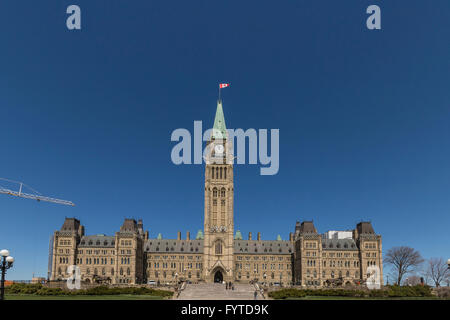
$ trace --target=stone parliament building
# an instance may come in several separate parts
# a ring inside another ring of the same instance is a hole
[[[379,267],[382,281],[382,237],[376,234],[370,222],[359,222],[353,230],[339,231],[329,231],[323,234],[318,233],[312,221],[296,222],[294,232],[289,233],[289,240],[262,240],[259,231],[255,240],[249,232],[248,239],[244,240],[239,230],[234,233],[233,195],[234,191],[232,144],[228,140],[221,100],[219,99],[211,138],[207,145],[207,153],[205,171],[205,190],[204,229],[199,231],[192,240],[188,231],[185,240],[178,231],[177,239],[165,239],[160,235],[156,238],[149,238],[149,231],[144,231],[143,220],[125,219],[120,229],[114,236],[99,235],[85,235],[84,228],[77,218],[66,218],[60,230],[54,232],[49,251],[49,280],[61,280],[69,278],[68,267],[74,264],[80,268],[82,281],[87,283],[140,284],[152,281],[163,284],[173,284],[180,281],[203,282],[219,282],[226,281],[246,283],[256,281],[269,285],[296,285],[320,287],[334,285],[363,284],[367,278],[367,267],[374,265]]]

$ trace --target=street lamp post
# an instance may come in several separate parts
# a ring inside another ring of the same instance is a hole
[[[0,251],[0,256],[2,257],[1,266],[1,279],[0,296],[0,300],[4,300],[4,291],[5,287],[4,286],[6,270],[12,267],[13,266],[14,258],[11,256],[9,256],[9,251],[5,249],[4,249]]]

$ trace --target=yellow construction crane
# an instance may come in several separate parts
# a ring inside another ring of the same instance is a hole
[[[64,205],[75,206],[74,202],[43,196],[38,192],[30,187],[21,182],[11,180],[2,178],[0,178],[1,181],[3,181],[18,185],[18,191],[14,191],[4,187],[0,185],[0,193],[29,199],[33,199],[39,201],[43,201],[55,203]],[[30,190],[34,193],[26,193],[22,192],[23,186]]]

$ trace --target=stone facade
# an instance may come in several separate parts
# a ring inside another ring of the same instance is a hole
[[[62,280],[68,277],[67,270],[70,265],[76,265],[80,267],[82,280],[87,283],[138,284],[153,281],[166,284],[173,284],[181,280],[213,282],[221,281],[244,282],[257,281],[268,284],[315,286],[315,287],[364,283],[367,278],[367,267],[373,265],[379,266],[382,276],[382,254],[381,235],[376,235],[370,222],[359,222],[354,230],[339,233],[334,231],[323,234],[318,233],[312,221],[297,222],[294,233],[289,233],[289,240],[262,240],[259,231],[255,240],[249,232],[248,240],[243,240],[240,231],[234,232],[234,185],[232,144],[228,142],[221,101],[218,102],[212,136],[209,142],[205,168],[204,223],[203,231],[199,230],[194,240],[188,232],[184,240],[179,231],[176,239],[165,239],[160,235],[156,238],[149,238],[149,231],[144,231],[142,220],[126,219],[120,229],[114,236],[98,235],[84,235],[84,228],[76,218],[66,218],[60,231],[55,231],[50,251],[49,280]]]

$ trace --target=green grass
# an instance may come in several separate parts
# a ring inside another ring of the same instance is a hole
[[[65,295],[51,296],[47,296],[28,294],[5,294],[5,300],[161,300],[165,298],[160,296],[144,295],[130,295],[126,294],[116,295]]]

